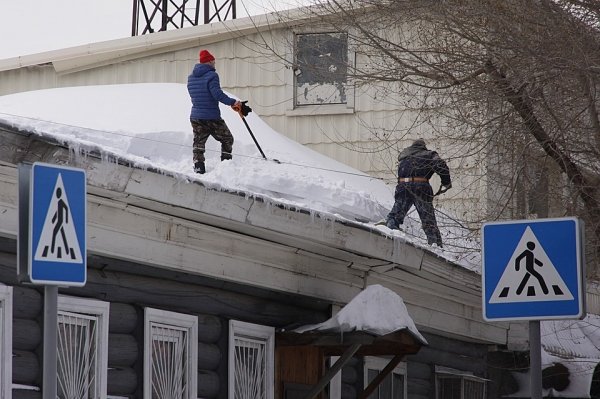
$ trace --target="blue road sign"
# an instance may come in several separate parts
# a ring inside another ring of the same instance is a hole
[[[31,171],[29,201],[28,275],[32,283],[71,286],[85,286],[87,274],[86,263],[86,178],[84,170],[42,163],[34,163]]]
[[[560,218],[556,219],[522,220],[506,222],[487,223],[482,226],[482,286],[483,318],[489,321],[514,320],[575,319],[585,316],[585,284],[582,257],[582,229],[577,218]]]

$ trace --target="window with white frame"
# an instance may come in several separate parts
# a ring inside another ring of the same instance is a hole
[[[438,366],[436,366],[436,399],[482,399],[486,397],[486,379],[475,376],[471,373]]]
[[[3,366],[0,369],[0,399],[10,398],[12,391],[12,287],[6,286],[0,286],[0,362]]]
[[[198,320],[197,316],[149,308],[145,308],[145,315],[144,366],[144,398],[169,399],[189,399],[197,397],[197,376]]]
[[[372,394],[367,398],[372,399],[403,399],[407,397],[406,368],[406,363],[401,362],[389,373]],[[375,357],[365,357],[364,370],[364,384],[365,388],[373,381],[388,364],[390,359]]]
[[[252,399],[256,398],[273,399],[274,395],[274,328],[240,321],[231,320],[229,324],[229,399]]]
[[[300,33],[295,35],[294,72],[294,108],[303,106],[333,104],[346,104],[348,100],[347,76],[348,58],[348,34],[338,32],[327,32],[325,33]]]
[[[108,354],[108,335],[109,303],[104,301],[76,297],[58,296],[57,364],[57,385],[58,397],[67,399],[96,398],[106,398]]]

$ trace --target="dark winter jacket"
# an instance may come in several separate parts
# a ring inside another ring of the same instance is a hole
[[[430,179],[435,172],[441,177],[441,184],[445,186],[449,185],[451,181],[449,169],[445,161],[440,158],[437,152],[428,150],[423,142],[418,141],[405,149],[398,155],[398,177],[423,177]]]
[[[196,64],[191,75],[189,75],[187,86],[192,103],[192,108],[190,118],[192,120],[217,120],[221,118],[218,102],[231,106],[237,101],[227,95],[221,90],[219,77],[214,68],[208,64]]]

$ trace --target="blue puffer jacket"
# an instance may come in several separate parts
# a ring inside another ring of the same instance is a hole
[[[189,75],[187,86],[192,103],[192,107],[190,119],[195,120],[217,120],[221,118],[218,102],[231,106],[237,101],[227,95],[221,90],[219,77],[214,68],[208,64],[196,64],[191,75]]]

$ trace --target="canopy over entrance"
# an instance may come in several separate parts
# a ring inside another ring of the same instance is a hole
[[[391,356],[390,362],[358,397],[367,398],[406,355],[417,353],[422,345],[427,345],[427,341],[418,331],[409,315],[401,297],[392,291],[379,285],[374,285],[366,288],[334,316],[325,322],[301,327],[291,331],[278,332],[276,341],[279,369],[277,385],[280,393],[276,396],[285,399],[302,397],[308,399],[316,398],[338,372],[355,356]],[[341,356],[328,370],[324,365],[327,356]]]

